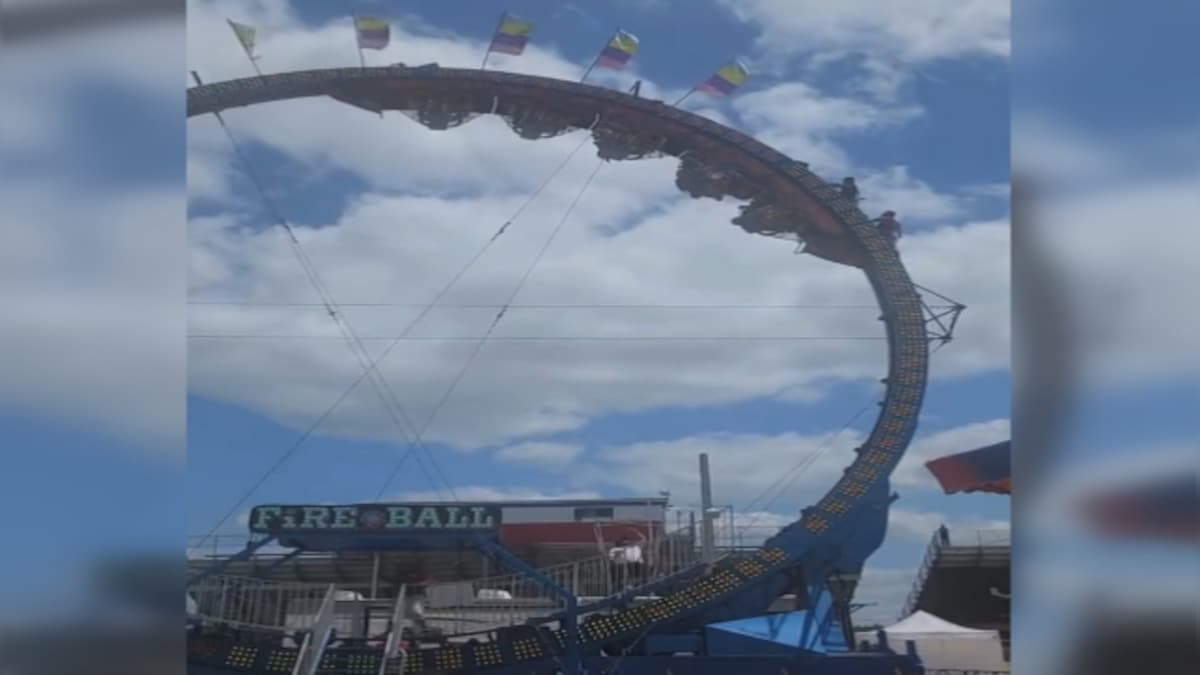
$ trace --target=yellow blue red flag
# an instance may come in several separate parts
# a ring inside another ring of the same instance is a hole
[[[382,50],[390,43],[390,25],[385,19],[366,16],[355,16],[355,27],[359,49],[369,49]]]
[[[725,96],[730,94],[747,80],[749,76],[749,70],[741,60],[736,60],[731,63],[721,67],[715,74],[696,89],[719,96]]]
[[[496,32],[489,47],[489,51],[513,55],[521,55],[533,33],[534,27],[532,23],[506,13],[501,20]]]
[[[601,67],[618,70],[623,69],[636,52],[639,46],[639,40],[635,35],[624,30],[619,30],[606,46],[597,59],[596,65]]]

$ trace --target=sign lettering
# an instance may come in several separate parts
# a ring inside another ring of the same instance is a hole
[[[362,504],[341,506],[311,505],[265,505],[256,507],[251,511],[250,530],[255,533],[276,534],[295,532],[321,533],[354,532],[406,533],[448,531],[491,531],[496,529],[502,520],[499,506],[430,504]]]

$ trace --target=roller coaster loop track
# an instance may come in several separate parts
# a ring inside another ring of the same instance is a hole
[[[792,160],[743,133],[663,103],[591,85],[512,73],[431,66],[323,69],[280,73],[195,86],[187,92],[188,117],[258,104],[309,97],[329,97],[368,111],[400,110],[433,129],[447,129],[480,114],[500,115],[523,137],[535,139],[574,129],[590,129],[602,158],[619,159],[672,155],[681,159],[680,171],[719,167],[717,175],[735,175],[757,192],[739,197],[737,188],[697,188],[719,199],[722,191],[751,203],[743,207],[742,227],[752,232],[804,241],[805,253],[862,269],[873,288],[886,330],[889,364],[879,416],[853,461],[825,496],[751,556],[714,570],[655,601],[584,622],[580,631],[580,648],[595,654],[604,645],[635,640],[659,628],[694,625],[697,621],[730,618],[747,610],[747,598],[760,605],[784,587],[786,575],[799,564],[811,564],[814,551],[835,551],[871,498],[888,491],[888,479],[913,437],[927,381],[929,346],[920,296],[894,248],[859,208],[801,162]],[[520,664],[528,673],[551,667],[565,649],[565,629],[531,629],[530,635],[504,641],[449,645],[410,653],[406,672],[445,672],[504,671]]]

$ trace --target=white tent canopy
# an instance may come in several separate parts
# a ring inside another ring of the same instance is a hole
[[[917,639],[921,636],[938,637],[950,637],[966,639],[990,639],[998,636],[997,631],[975,629],[955,624],[923,611],[919,610],[909,616],[890,626],[883,629],[890,639]]]
[[[1008,671],[1010,667],[1004,659],[1002,642],[998,631],[975,629],[955,624],[923,611],[918,611],[893,625],[883,628],[890,647],[897,652],[904,652],[906,641],[914,641],[918,656],[928,672],[943,670]],[[865,634],[859,634],[860,641],[869,637]]]

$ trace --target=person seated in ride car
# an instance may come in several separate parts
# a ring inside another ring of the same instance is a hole
[[[881,232],[891,240],[893,247],[901,236],[901,226],[894,211],[889,210],[884,212],[881,216],[873,221]]]
[[[857,202],[859,199],[859,190],[853,177],[845,177],[840,185],[838,185],[839,188],[843,197],[852,202]]]

